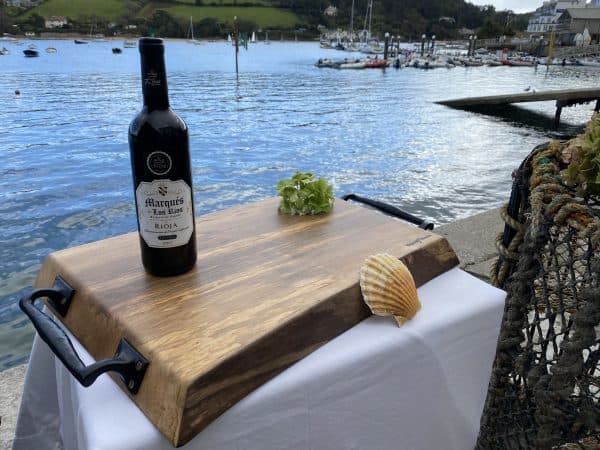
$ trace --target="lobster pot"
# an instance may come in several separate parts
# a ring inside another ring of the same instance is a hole
[[[600,287],[600,205],[597,198],[578,195],[578,186],[568,188],[560,174],[567,166],[565,151],[568,145],[554,142],[535,149],[517,171],[509,204],[505,216],[508,225],[498,241],[501,256],[492,271],[494,283],[508,292],[504,316],[477,445],[477,449],[586,448],[600,448]]]

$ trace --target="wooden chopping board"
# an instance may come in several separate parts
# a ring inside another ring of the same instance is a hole
[[[411,270],[418,286],[458,264],[456,256],[444,238],[357,205],[337,200],[330,215],[302,217],[282,215],[277,212],[278,199],[269,199],[197,218],[198,262],[191,272],[178,277],[158,278],[146,274],[141,265],[137,232],[53,253],[47,257],[38,275],[37,287],[50,287],[56,275],[61,275],[76,291],[63,323],[96,359],[112,358],[120,338],[126,338],[150,363],[138,394],[129,396],[175,447],[183,445],[240,399],[300,359],[370,315],[362,300],[359,284],[359,270],[365,258],[372,254],[386,252],[402,258]]]

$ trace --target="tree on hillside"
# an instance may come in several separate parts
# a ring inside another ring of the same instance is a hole
[[[3,2],[0,2],[0,33],[9,32],[13,32],[14,30],[12,26],[13,24],[13,20],[6,12],[6,8]]]
[[[242,18],[238,18],[238,28],[239,32],[251,33],[252,31],[256,31],[258,28],[257,24],[254,21]]]
[[[413,8],[406,12],[402,21],[401,33],[405,36],[410,40],[418,40],[422,34],[426,32],[427,24],[426,20],[423,17],[418,10]]]
[[[218,36],[222,34],[222,30],[220,25],[216,19],[212,18],[203,18],[198,24],[194,26],[195,34],[200,37],[209,37]]]
[[[40,15],[36,13],[33,13],[30,17],[29,22],[34,28],[39,30],[45,28],[45,18]]]
[[[126,2],[122,13],[119,19],[119,22],[124,25],[133,24],[135,20],[140,7],[138,3],[130,2]]]
[[[373,0],[372,32],[381,36],[383,32],[389,32],[395,35],[401,34],[404,38],[418,39],[424,33],[429,35],[435,34],[441,38],[454,38],[459,37],[458,30],[463,27],[477,29],[485,25],[486,20],[490,20],[505,27],[501,13],[491,5],[478,6],[464,0]],[[335,22],[335,27],[349,30],[352,0],[274,0],[278,6],[289,9],[297,14],[308,24],[315,27],[319,24],[328,24],[327,18],[323,14],[324,9],[330,5],[336,6],[338,12]],[[369,0],[354,0],[354,30],[359,30],[363,28],[365,15]],[[518,25],[512,23],[511,27],[516,30],[522,30],[526,28],[526,22],[520,20]],[[454,21],[440,21],[441,18],[450,18]]]
[[[478,36],[482,39],[489,39],[496,38],[504,34],[504,28],[496,22],[490,19],[487,19],[482,27],[478,31]]]
[[[30,16],[20,20],[18,22],[20,29],[26,32],[39,32],[45,28],[45,19],[37,13],[32,13]]]
[[[166,10],[157,9],[147,21],[148,28],[154,31],[155,35],[167,37],[184,37],[184,32],[182,27]]]

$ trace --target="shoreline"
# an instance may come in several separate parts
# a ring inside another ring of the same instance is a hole
[[[62,40],[67,41],[76,39],[92,42],[136,40],[135,41],[147,36],[130,35],[114,36],[107,36],[99,38],[87,35],[75,34],[65,34],[61,33],[54,35],[55,34],[42,36],[38,35],[34,36],[4,36],[4,38],[0,37],[0,42],[12,42],[26,40]],[[267,42],[273,43],[277,42],[292,43],[318,43],[320,39],[316,38],[317,39],[300,40],[302,39],[295,40],[283,39],[285,40],[271,39]],[[229,43],[228,39],[224,38],[201,38],[194,40],[203,43],[211,43],[218,42]],[[180,38],[162,37],[163,40],[169,42],[188,42],[192,40],[186,38]],[[261,40],[254,43],[265,43]]]

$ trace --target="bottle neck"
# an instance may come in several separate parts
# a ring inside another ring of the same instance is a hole
[[[150,110],[161,109],[167,109],[169,106],[167,81],[165,64],[164,60],[163,51],[152,51],[150,52],[141,52],[142,84],[142,88],[144,105]]]

